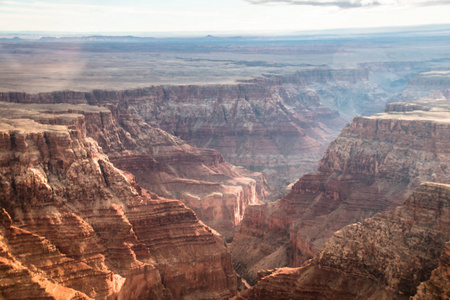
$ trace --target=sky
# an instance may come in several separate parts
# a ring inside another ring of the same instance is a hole
[[[25,0],[0,0],[0,31],[32,31],[118,33],[123,32],[275,32],[289,32],[330,29],[403,26],[429,24],[450,24],[450,0],[245,0],[137,0],[133,1],[111,0],[68,0],[64,1],[48,0],[35,1]]]

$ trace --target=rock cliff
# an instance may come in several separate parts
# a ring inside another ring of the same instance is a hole
[[[87,116],[74,112],[68,112],[74,107],[66,107],[67,113],[55,113],[33,105],[20,105],[3,103],[0,112],[0,194],[1,216],[0,237],[2,273],[1,278],[0,296],[5,299],[33,296],[52,299],[104,299],[108,298],[129,299],[177,299],[190,298],[225,299],[235,295],[237,288],[237,278],[231,263],[231,258],[220,236],[197,219],[194,212],[178,201],[161,198],[137,185],[131,175],[114,167],[95,140],[86,136],[87,126],[85,122]],[[98,114],[106,109],[85,106],[82,110]]]
[[[431,183],[424,183],[418,187],[403,205],[394,210],[378,214],[360,223],[349,225],[336,232],[319,254],[299,268],[283,268],[260,273],[261,280],[251,289],[240,294],[237,299],[407,299],[415,294],[421,281],[430,280],[420,286],[416,299],[441,299],[440,296],[448,295],[448,248],[445,243],[450,239],[450,185]],[[425,298],[425,292],[438,298]],[[438,268],[439,257],[442,261]]]
[[[119,92],[107,91],[94,91],[91,100],[101,104],[114,103],[127,106],[132,114],[139,115],[151,126],[160,128],[182,139],[191,145],[202,148],[212,148],[218,150],[227,162],[264,174],[268,184],[269,195],[268,199],[275,199],[284,193],[287,185],[301,175],[314,169],[318,160],[326,145],[336,134],[336,130],[342,126],[343,122],[335,111],[332,111],[321,105],[316,94],[310,91],[299,91],[292,83],[280,88],[278,84],[256,83],[248,83],[237,85],[183,86],[158,86],[145,89]]]
[[[411,72],[411,65],[379,66],[374,68],[371,64],[352,69],[331,69],[326,67],[310,69],[283,76],[267,76],[235,84],[211,85],[161,86],[121,91],[96,90],[88,93],[74,92],[65,92],[45,93],[33,95],[20,93],[1,93],[0,100],[5,101],[28,103],[85,103],[107,106],[113,104],[119,107],[127,107],[132,114],[141,116],[144,121],[153,127],[159,128],[186,141],[189,145],[202,148],[210,148],[218,150],[227,162],[244,167],[250,170],[263,173],[266,179],[268,195],[267,200],[275,200],[285,195],[287,186],[306,173],[313,172],[317,167],[317,163],[328,145],[338,134],[346,122],[338,114],[349,120],[356,114],[369,114],[380,112],[392,94],[401,92],[402,84],[396,89],[386,90],[387,83],[377,78],[373,79],[374,74],[385,72],[402,78]]]
[[[299,179],[287,196],[271,204],[248,208],[232,246],[236,270],[252,283],[256,278],[258,269],[262,266],[267,269],[275,268],[281,260],[287,266],[299,266],[321,250],[326,240],[336,231],[348,224],[359,222],[377,213],[400,205],[421,182],[430,181],[446,183],[450,182],[450,155],[449,151],[450,139],[450,110],[446,101],[421,101],[416,108],[426,107],[426,110],[414,110],[412,105],[395,104],[388,107],[388,112],[368,117],[357,116],[351,124],[343,129],[341,135],[331,144],[320,162],[318,170]],[[246,261],[246,253],[252,253],[254,258],[250,261]],[[273,236],[277,236],[276,243],[273,242]]]
[[[183,141],[158,128],[153,127],[146,123],[137,115],[129,113],[128,109],[123,106],[117,107],[110,104],[108,109],[84,104],[71,105],[65,104],[32,105],[34,109],[44,112],[59,115],[67,113],[76,113],[84,115],[86,134],[96,140],[114,165],[133,174],[141,186],[161,196],[181,200],[196,212],[197,216],[208,225],[213,227],[227,238],[231,238],[234,226],[239,224],[248,205],[261,202],[264,197],[264,184],[261,174],[228,164],[216,150],[191,147]]]
[[[99,114],[91,114],[81,111],[86,117],[86,124],[87,134],[97,140],[114,165],[133,174],[141,186],[161,196],[180,200],[196,212],[197,216],[208,225],[221,233],[227,238],[231,238],[234,226],[239,224],[248,205],[261,202],[264,198],[264,185],[262,175],[227,163],[217,151],[212,149],[201,149],[190,146],[180,139],[158,128],[151,126],[145,122],[137,114],[131,114],[127,108],[122,106],[116,107],[110,105],[110,111],[104,111]]]

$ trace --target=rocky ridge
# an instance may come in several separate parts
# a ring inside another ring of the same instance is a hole
[[[238,299],[407,299],[415,294],[419,285],[423,281],[429,280],[421,284],[415,299],[444,299],[448,293],[448,248],[446,243],[450,238],[450,185],[431,183],[424,183],[417,188],[404,204],[393,211],[380,213],[360,223],[349,225],[336,232],[319,254],[299,268],[283,268],[260,273],[260,281],[252,288],[239,294]],[[438,268],[439,257],[442,261]]]
[[[419,101],[416,108],[427,107],[427,110],[412,110],[410,105],[398,104],[388,106],[388,112],[368,117],[356,116],[351,125],[344,128],[341,134],[329,147],[321,161],[316,172],[301,177],[287,196],[271,204],[249,207],[232,244],[232,250],[236,270],[251,282],[255,282],[258,269],[270,269],[282,266],[299,266],[319,252],[327,240],[333,233],[346,225],[361,221],[378,213],[399,206],[421,182],[430,181],[446,183],[450,182],[449,165],[450,123],[448,118],[450,110],[446,101]],[[251,260],[246,260],[247,254],[253,255]]]
[[[86,116],[73,112],[62,113],[44,112],[31,106],[4,104],[0,112],[0,202],[2,207],[0,233],[2,274],[0,292],[2,298],[14,298],[21,293],[25,298],[34,295],[50,299],[128,299],[132,298],[167,299],[197,298],[212,299],[225,299],[235,295],[237,288],[237,278],[231,263],[231,258],[220,236],[196,218],[195,213],[180,202],[162,198],[141,188],[129,173],[125,173],[114,167],[95,141],[87,136]],[[98,113],[99,108],[83,108]]]

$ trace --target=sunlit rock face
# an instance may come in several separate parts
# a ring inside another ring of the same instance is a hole
[[[227,162],[244,167],[253,171],[262,172],[267,180],[268,200],[274,200],[284,193],[286,186],[301,175],[314,169],[327,144],[337,133],[344,123],[337,112],[331,110],[322,105],[314,91],[306,90],[293,83],[253,82],[248,84],[232,85],[190,86],[161,86],[136,91],[132,91],[132,95],[124,93],[108,93],[94,92],[95,98],[100,102],[111,99],[119,99],[126,102],[130,111],[141,116],[145,121],[181,138],[191,145],[203,148],[212,148],[218,150]]]
[[[161,196],[180,200],[196,212],[197,216],[208,225],[212,227],[227,238],[231,238],[234,226],[239,224],[248,205],[262,202],[264,198],[264,186],[262,174],[226,163],[218,151],[211,149],[201,149],[190,146],[180,139],[158,128],[149,125],[136,114],[131,114],[125,106],[110,106],[108,110],[95,114],[84,111],[79,111],[86,117],[86,128],[87,134],[96,140],[115,166],[133,174],[141,186]]]
[[[182,201],[195,211],[198,217],[208,225],[214,228],[228,239],[232,239],[233,227],[239,224],[248,205],[262,202],[265,194],[263,177],[260,173],[249,171],[242,167],[236,167],[224,161],[222,157],[216,150],[208,149],[201,149],[190,146],[180,139],[158,128],[153,127],[144,122],[138,115],[131,114],[126,107],[111,105],[107,108],[101,108],[83,104],[72,105],[64,104],[41,104],[33,106],[38,110],[57,115],[63,115],[67,113],[75,113],[83,115],[85,121],[83,125],[87,135],[95,139],[113,164],[117,167],[133,174],[141,186],[164,197],[178,199]],[[36,95],[34,101],[55,101],[52,97],[40,99]],[[79,98],[72,96],[74,100]]]
[[[415,295],[415,299],[445,299],[448,295],[448,242],[450,238],[450,185],[433,183],[425,183],[420,185],[402,205],[394,210],[378,214],[362,222],[346,226],[335,233],[315,257],[298,268],[283,268],[259,273],[260,281],[251,289],[243,292],[236,298],[241,299],[407,299]]]
[[[231,263],[231,258],[220,236],[196,218],[196,214],[179,201],[162,198],[141,188],[128,173],[122,172],[112,164],[94,139],[86,136],[86,116],[77,112],[58,113],[48,111],[41,106],[8,104],[2,103],[0,111],[0,201],[2,209],[0,213],[0,258],[3,268],[0,295],[4,299],[38,297],[53,299],[103,299],[117,297],[121,299],[171,299],[190,298],[225,299],[235,295],[237,288],[237,279]],[[102,108],[85,106],[77,109],[97,114],[108,111]]]
[[[316,172],[301,177],[287,196],[271,204],[249,207],[231,248],[234,255],[236,270],[253,283],[256,279],[258,269],[279,267],[281,261],[286,266],[299,266],[319,252],[333,233],[346,225],[361,221],[382,211],[389,210],[403,203],[414,189],[422,182],[429,181],[450,183],[450,175],[448,169],[450,165],[450,114],[447,101],[420,101],[414,105],[397,103],[387,107],[387,112],[367,117],[357,116],[351,124],[343,129],[340,136],[331,144],[322,159]],[[245,253],[253,253],[252,259],[247,260]]]
[[[327,146],[339,133],[344,124],[358,114],[366,115],[382,111],[385,104],[393,95],[401,92],[406,82],[392,86],[390,81],[408,78],[408,74],[420,67],[399,63],[378,63],[362,65],[352,69],[332,69],[325,67],[310,69],[283,76],[267,76],[234,84],[211,85],[155,86],[147,88],[119,91],[96,90],[92,92],[65,92],[43,93],[34,95],[21,93],[0,93],[0,100],[5,101],[28,103],[85,103],[108,106],[126,107],[131,114],[140,116],[146,123],[155,128],[159,128],[186,141],[191,146],[216,149],[220,152],[225,161],[263,174],[266,180],[266,201],[277,200],[287,193],[286,187],[303,175],[314,171]],[[136,177],[139,183],[145,185],[141,175]]]

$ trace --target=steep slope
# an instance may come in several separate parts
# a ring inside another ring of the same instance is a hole
[[[264,198],[264,187],[262,175],[227,163],[216,150],[191,147],[183,141],[158,128],[153,127],[144,122],[139,116],[132,114],[124,107],[120,107],[111,114],[103,114],[101,126],[98,122],[87,120],[87,133],[96,139],[116,166],[133,174],[140,185],[163,197],[168,197],[180,200],[196,212],[197,216],[208,225],[212,227],[226,237],[231,238],[234,226],[239,224],[248,205],[260,203]]]
[[[417,293],[414,297],[413,300],[426,299],[450,299],[450,242],[447,242],[444,250],[441,256],[438,267],[433,271],[431,276],[429,280],[421,284],[418,288]]]
[[[386,101],[396,94],[401,93],[411,75],[424,68],[420,63],[383,63],[365,64],[353,69],[333,69],[326,67],[308,69],[285,76],[265,76],[256,79],[243,81],[237,84],[172,86],[155,86],[147,88],[121,91],[96,90],[92,92],[60,92],[36,94],[12,93],[0,93],[0,100],[5,101],[28,103],[85,103],[108,106],[112,104],[122,108],[127,107],[130,113],[141,116],[146,123],[181,138],[190,145],[202,148],[210,148],[218,150],[227,162],[264,174],[267,185],[268,196],[265,200],[275,200],[285,195],[287,186],[304,174],[314,171],[317,167],[317,163],[328,145],[337,135],[345,123],[344,119],[350,120],[356,114],[369,114],[382,111]],[[145,181],[139,175],[137,180],[145,186]],[[392,80],[398,83],[392,85]]]
[[[1,215],[2,257],[3,270],[11,275],[2,278],[6,281],[0,290],[2,298],[12,298],[11,289],[24,294],[29,293],[57,299],[66,298],[80,299],[89,297],[99,299],[116,296],[123,299],[137,298],[166,299],[198,298],[225,299],[235,294],[237,289],[237,279],[231,264],[231,258],[221,237],[198,220],[194,212],[177,200],[166,200],[148,192],[136,184],[130,174],[124,173],[113,166],[94,140],[86,136],[85,115],[74,113],[43,113],[31,106],[3,104],[0,110],[0,205],[4,210]],[[99,108],[88,108],[93,112],[98,113]]]
[[[187,145],[184,141],[146,123],[137,115],[130,114],[126,107],[117,107],[110,105],[109,109],[80,104],[76,105],[58,104],[47,105],[43,104],[31,105],[33,109],[53,114],[75,113],[82,114],[85,119],[86,134],[96,140],[114,165],[133,174],[140,185],[161,196],[177,199],[182,201],[196,212],[197,216],[208,225],[217,230],[227,238],[231,238],[233,227],[240,223],[247,205],[261,202],[264,197],[263,179],[260,173],[251,172],[243,168],[226,163],[217,151],[210,149],[200,149]],[[11,103],[7,107],[20,107]]]
[[[237,299],[407,299],[415,294],[420,282],[429,279],[433,270],[438,266],[439,258],[442,254],[445,262],[446,243],[450,238],[450,185],[426,183],[419,186],[403,205],[395,210],[378,214],[374,217],[359,223],[347,226],[336,232],[317,256],[297,269],[283,268],[268,274],[261,273],[262,279],[251,289],[240,294]],[[446,293],[442,288],[449,283],[447,276],[431,291],[437,295]],[[439,270],[434,272],[431,280],[437,280]],[[445,266],[441,262],[440,269],[445,270]],[[423,284],[419,290],[426,290]]]
[[[422,101],[416,107],[406,104],[394,104],[387,107],[388,112],[368,117],[356,117],[350,126],[345,127],[340,135],[329,147],[321,161],[317,172],[306,175],[299,179],[287,196],[271,204],[249,207],[231,248],[235,261],[236,270],[252,283],[256,278],[256,274],[259,268],[269,269],[280,266],[280,261],[290,266],[299,266],[306,260],[314,256],[323,246],[326,240],[336,231],[348,224],[360,221],[377,213],[400,205],[419,184],[425,181],[450,182],[450,149],[450,113],[449,104],[445,101]],[[252,253],[252,260],[246,260],[247,253]]]
[[[161,86],[126,92],[110,92],[94,91],[94,98],[101,103],[115,99],[126,102],[131,112],[138,114],[148,123],[157,125],[162,129],[185,140],[188,144],[202,148],[212,148],[218,150],[227,162],[244,167],[250,170],[263,173],[269,184],[269,199],[275,199],[284,193],[286,186],[301,175],[314,169],[327,144],[344,124],[338,113],[323,106],[314,90],[305,89],[300,79],[284,83],[275,78],[235,85],[187,86]]]

